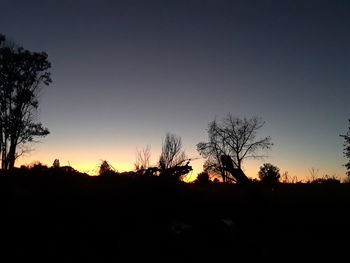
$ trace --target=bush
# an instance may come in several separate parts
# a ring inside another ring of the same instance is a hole
[[[262,183],[269,184],[275,184],[279,183],[280,175],[279,171],[280,171],[278,167],[273,165],[269,163],[266,163],[261,166],[259,171],[258,174],[259,178]]]
[[[105,160],[101,162],[99,169],[99,175],[102,176],[112,176],[117,174],[117,173],[113,167]]]
[[[340,184],[340,180],[334,176],[332,176],[324,175],[323,177],[319,178],[317,178],[311,181],[311,183],[316,184]]]
[[[202,172],[197,175],[197,180],[196,178],[195,183],[200,184],[206,184],[210,182],[211,182],[208,172]]]

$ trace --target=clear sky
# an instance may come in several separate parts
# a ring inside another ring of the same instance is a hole
[[[209,121],[222,118],[229,112],[240,117],[261,116],[266,123],[260,135],[271,135],[274,145],[266,160],[248,161],[243,165],[248,176],[255,177],[263,162],[271,162],[292,176],[305,177],[313,166],[320,174],[336,175],[343,178],[345,173],[341,134],[346,132],[350,113],[350,0],[311,1],[249,1],[166,1],[41,0],[0,0],[0,32],[31,51],[47,51],[51,63],[53,83],[42,91],[40,101],[40,120],[52,133],[34,146],[35,151],[19,160],[17,164],[39,160],[50,165],[56,157],[63,163],[85,171],[93,171],[102,159],[108,160],[120,171],[133,169],[136,148],[152,145],[152,161],[156,164],[165,132],[171,132],[181,136],[189,157],[197,157],[196,144],[207,139],[206,129]],[[200,171],[203,160],[197,160],[191,163],[195,169],[193,177]]]

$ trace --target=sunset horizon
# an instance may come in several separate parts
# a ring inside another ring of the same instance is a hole
[[[115,0],[1,0],[0,6],[0,194],[4,203],[1,220],[3,242],[0,259],[9,258],[11,262],[41,261],[46,262],[164,262],[174,263],[197,262],[233,262],[304,260],[312,262],[327,259],[334,263],[347,257],[349,245],[350,167],[350,1],[342,0]]]
[[[265,161],[274,164],[291,175],[306,178],[311,168],[319,169],[319,173],[346,179],[342,149],[343,140],[339,135],[345,133],[350,114],[347,99],[349,94],[348,77],[349,39],[346,33],[349,24],[346,11],[350,7],[345,2],[305,4],[290,2],[285,4],[265,2],[258,3],[228,2],[159,3],[125,2],[116,3],[89,1],[62,2],[54,1],[42,3],[39,8],[26,2],[17,5],[12,1],[3,1],[1,5],[5,15],[0,18],[0,32],[11,40],[29,50],[46,52],[52,65],[52,83],[40,92],[38,117],[51,133],[38,144],[30,145],[35,151],[19,160],[17,165],[40,161],[49,165],[57,158],[82,170],[93,170],[100,160],[107,160],[120,170],[132,170],[136,150],[148,145],[152,147],[153,164],[157,164],[163,137],[167,131],[182,137],[184,148],[191,158],[199,157],[196,147],[198,142],[208,140],[207,129],[210,121],[223,118],[229,113],[239,117],[261,116],[265,124],[259,135],[270,136],[274,144],[266,159],[258,163],[247,160],[243,165],[250,177],[256,177],[259,168]],[[201,172],[200,161],[196,160],[194,174]],[[15,23],[8,17],[11,13],[19,15]]]

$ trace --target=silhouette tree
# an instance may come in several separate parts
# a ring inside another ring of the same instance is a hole
[[[60,168],[60,163],[59,159],[55,159],[53,163],[52,167],[56,169]]]
[[[280,176],[280,171],[278,167],[273,165],[269,163],[266,163],[261,166],[259,171],[258,173],[259,179],[260,179],[262,183],[271,184],[276,184],[279,182]]]
[[[345,166],[347,170],[346,174],[350,177],[350,129],[350,125],[349,125],[348,129],[347,133],[343,135],[339,135],[344,138],[343,151],[344,157],[348,158],[349,160],[344,166]],[[349,118],[349,123],[350,124],[350,120]]]
[[[164,139],[162,147],[162,151],[159,160],[159,168],[161,176],[170,176],[178,179],[192,170],[192,167],[188,165],[190,161],[186,156],[185,152],[182,149],[182,142],[181,137],[170,133],[166,133],[165,139]]]
[[[159,163],[159,167],[164,170],[167,169],[182,165],[186,162],[186,155],[184,151],[182,149],[182,142],[181,137],[178,136],[174,134],[167,133],[163,142],[161,155],[160,156]]]
[[[34,137],[42,137],[49,134],[48,129],[42,126],[41,122],[36,122],[36,111],[38,107],[38,94],[42,85],[49,85],[51,82],[50,72],[48,71],[51,66],[47,59],[48,57],[46,53],[31,52],[6,41],[6,37],[0,34],[0,129],[1,167],[6,170],[12,169],[17,158],[27,150],[23,146],[29,142],[34,142]]]
[[[210,177],[208,173],[209,172],[204,172],[204,171],[202,172],[197,175],[197,180],[196,178],[195,183],[200,184],[207,184],[211,182]]]
[[[259,152],[262,150],[269,150],[273,144],[270,137],[257,138],[257,132],[263,127],[264,123],[259,117],[253,117],[249,119],[236,117],[229,114],[220,122],[215,121],[209,122],[208,133],[208,142],[201,142],[197,144],[197,149],[201,155],[207,159],[204,164],[205,171],[216,173],[221,175],[224,182],[231,181],[235,179],[232,175],[225,170],[222,161],[222,156],[228,156],[230,157],[235,168],[241,169],[244,160],[250,158],[258,158],[265,157]]]
[[[137,171],[142,170],[149,168],[150,161],[151,155],[151,149],[150,145],[147,145],[146,148],[141,149],[143,150],[136,150],[136,160],[134,164],[135,168]]]
[[[103,160],[100,165],[99,170],[99,175],[102,176],[109,176],[114,175],[116,174],[115,170],[112,166],[112,165],[109,164],[107,160]]]

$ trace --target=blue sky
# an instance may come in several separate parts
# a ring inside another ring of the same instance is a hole
[[[271,162],[293,176],[306,177],[313,166],[321,173],[344,177],[341,133],[346,133],[350,111],[349,105],[350,57],[350,1],[91,1],[34,1],[2,0],[0,4],[0,32],[30,50],[47,52],[52,63],[53,84],[43,89],[41,96],[40,119],[52,133],[35,146],[35,151],[21,159],[19,164],[38,160],[51,164],[55,158],[84,170],[94,170],[101,159],[107,159],[119,170],[132,169],[136,150],[151,144],[154,164],[159,156],[162,139],[167,131],[181,135],[187,154],[197,158],[196,143],[206,140],[206,129],[209,121],[222,118],[229,112],[240,117],[261,116],[266,123],[260,136],[271,136],[274,146],[267,159],[245,162],[246,174],[254,178],[262,162]],[[198,159],[192,163],[196,169],[194,173],[199,172],[203,161]]]

